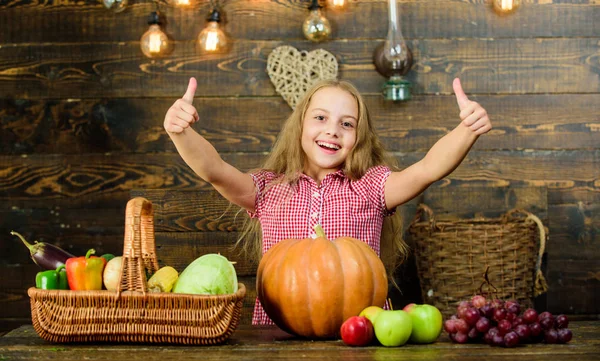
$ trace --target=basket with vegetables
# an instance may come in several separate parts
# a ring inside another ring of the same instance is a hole
[[[215,254],[204,255],[193,262],[179,275],[172,267],[166,266],[159,269],[155,252],[152,202],[138,196],[128,202],[126,212],[123,256],[96,257],[92,249],[83,257],[76,257],[55,246],[45,243],[29,244],[21,237],[30,250],[32,258],[44,270],[36,276],[36,286],[29,289],[33,327],[43,339],[53,342],[120,342],[194,344],[205,345],[221,343],[228,339],[238,325],[246,289],[242,283],[238,283],[235,268],[225,257]],[[147,273],[153,275],[147,280]]]

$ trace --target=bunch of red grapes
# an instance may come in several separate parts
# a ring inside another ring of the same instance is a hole
[[[548,312],[537,313],[536,309],[530,308],[521,313],[521,305],[515,300],[503,301],[498,299],[488,300],[482,295],[475,295],[468,301],[461,301],[457,308],[457,314],[444,322],[444,328],[453,342],[462,344],[469,342],[484,342],[492,346],[514,347],[520,344],[545,342],[549,344],[566,343],[572,339],[572,332],[568,327],[569,322],[566,315],[555,316]]]

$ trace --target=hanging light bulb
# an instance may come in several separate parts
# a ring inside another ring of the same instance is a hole
[[[128,0],[103,0],[103,4],[107,9],[111,10],[116,13],[118,13],[124,11],[128,2]]]
[[[227,47],[227,38],[219,26],[220,18],[220,12],[215,8],[207,19],[208,23],[198,36],[198,45],[199,43],[201,53],[217,53],[225,51]]]
[[[323,15],[318,0],[313,0],[309,8],[309,15],[304,21],[302,29],[305,36],[308,40],[315,42],[319,42],[324,41],[328,39],[331,33],[331,27],[329,22]]]
[[[396,0],[388,0],[389,21],[387,37],[384,43],[379,46],[375,49],[373,58],[377,71],[381,74],[389,78],[383,87],[384,95],[387,100],[409,100],[411,97],[410,89],[412,84],[403,77],[410,69],[412,65],[412,54],[405,41],[402,35],[400,27],[398,6]]]
[[[346,8],[347,2],[347,0],[327,0],[327,7],[336,10],[341,10],[345,8]]]
[[[493,7],[496,12],[503,15],[508,14],[513,12],[520,6],[521,0],[493,0]]]
[[[141,36],[140,45],[141,49],[145,56],[152,58],[160,57],[166,55],[170,50],[171,45],[167,36],[160,28],[160,14],[157,12],[151,12],[148,19],[149,29]]]

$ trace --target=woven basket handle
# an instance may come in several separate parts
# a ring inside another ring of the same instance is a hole
[[[155,245],[152,203],[143,197],[137,197],[132,199],[127,203],[125,221],[123,260],[121,279],[117,288],[118,295],[123,291],[134,291],[147,293],[146,270],[154,272],[159,269],[155,251]]]
[[[436,224],[434,213],[432,209],[426,205],[422,203],[420,204],[419,204],[417,208],[416,213],[410,225],[410,226],[414,226],[417,222],[425,221],[424,216],[423,218],[425,212],[426,213],[429,220],[430,225],[432,229],[435,228]]]
[[[541,221],[538,217],[531,213],[521,209],[514,209],[506,213],[505,217],[509,217],[518,218],[514,215],[518,213],[527,215],[526,220],[531,220],[535,222],[538,228],[540,235],[540,245],[538,255],[536,262],[535,271],[534,296],[538,296],[546,292],[548,289],[547,281],[545,279],[541,270],[543,254],[544,254],[547,237],[546,229]]]

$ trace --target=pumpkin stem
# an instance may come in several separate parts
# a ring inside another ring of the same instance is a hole
[[[318,238],[319,237],[326,238],[326,235],[321,225],[319,224],[317,224],[314,228],[315,232]]]

